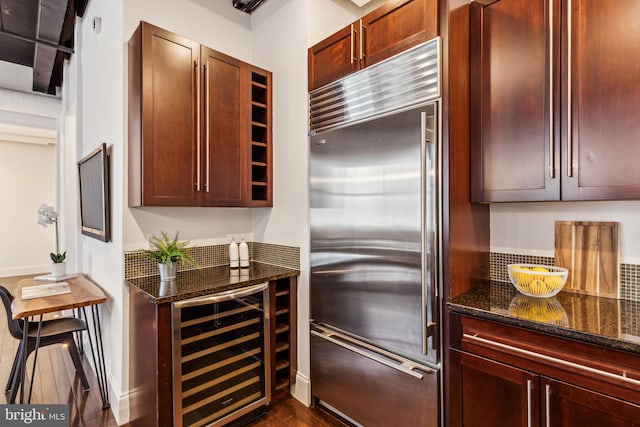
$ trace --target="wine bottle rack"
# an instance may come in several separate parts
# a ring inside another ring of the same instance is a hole
[[[272,206],[272,116],[271,73],[252,66],[250,70],[251,92],[251,139],[250,159],[251,165],[250,170],[251,206]]]
[[[297,357],[296,348],[296,321],[296,284],[295,279],[282,279],[271,282],[270,296],[272,315],[272,345],[272,401],[276,401],[288,395],[291,385],[295,380],[297,366],[296,361]]]

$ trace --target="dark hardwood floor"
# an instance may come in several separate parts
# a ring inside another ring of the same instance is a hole
[[[259,419],[247,425],[251,427],[342,427],[345,425],[336,422],[316,409],[306,407],[294,398],[290,397],[275,404]]]
[[[76,373],[67,349],[60,345],[52,345],[39,349],[31,404],[69,404],[70,426],[77,427],[116,427],[117,423],[110,409],[102,410],[102,404],[95,374],[88,361],[91,356],[89,350],[82,356],[84,368],[90,383],[91,389],[85,392]],[[334,423],[317,411],[306,407],[295,399],[290,397],[276,403],[259,419],[248,425],[252,427],[338,427],[342,425]],[[9,334],[5,310],[0,305],[0,386],[5,387],[17,349],[18,341]],[[19,280],[32,276],[0,278],[0,284],[11,290]],[[33,363],[33,354],[28,359],[27,370],[29,380]],[[6,403],[6,395],[0,398],[0,403]]]
[[[113,427],[118,426],[110,409],[102,410],[102,404],[98,385],[95,374],[88,361],[91,356],[89,351],[82,356],[84,368],[90,383],[90,390],[85,392],[76,373],[67,349],[61,345],[51,345],[39,349],[35,374],[33,381],[32,404],[69,404],[70,426]],[[12,337],[8,331],[6,313],[4,309],[0,307],[0,386],[5,387],[7,383],[8,378],[18,345],[18,341]],[[23,277],[0,278],[0,283],[11,291],[19,280],[30,276]],[[27,361],[27,381],[30,380],[33,363],[33,354]],[[0,402],[5,403],[7,396],[0,397]]]

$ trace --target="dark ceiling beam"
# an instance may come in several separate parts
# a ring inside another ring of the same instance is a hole
[[[75,0],[75,14],[79,17],[83,17],[87,7],[88,3],[89,0]]]
[[[33,43],[42,44],[46,46],[54,48],[61,51],[65,53],[72,54],[74,53],[74,49],[69,47],[54,43],[44,40],[26,36],[14,33],[8,30],[0,29],[0,34],[1,34],[17,39]]]
[[[57,44],[59,41],[68,5],[68,0],[40,0],[39,8],[37,32],[37,39],[47,40],[51,43]],[[57,49],[42,43],[36,43],[34,56],[33,77],[33,91],[49,93],[51,79],[57,53]]]

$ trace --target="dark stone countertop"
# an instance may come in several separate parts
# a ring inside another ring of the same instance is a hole
[[[640,301],[620,300],[565,292],[561,292],[552,298],[532,298],[521,294],[509,283],[494,282],[479,287],[453,299],[448,305],[450,312],[472,316],[581,341],[636,353],[640,353]]]
[[[251,261],[250,267],[246,269],[239,269],[231,270],[228,265],[204,268],[178,272],[175,282],[162,283],[158,276],[152,276],[129,279],[125,282],[130,286],[140,289],[150,301],[159,304],[177,301],[248,286],[268,281],[297,276],[300,272],[294,269]]]

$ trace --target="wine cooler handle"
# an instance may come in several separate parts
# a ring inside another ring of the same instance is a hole
[[[237,299],[261,292],[268,288],[269,284],[268,281],[260,284],[248,287],[244,287],[201,297],[198,297],[181,301],[175,302],[173,304],[175,308],[182,308],[192,306],[214,303],[236,299]]]

